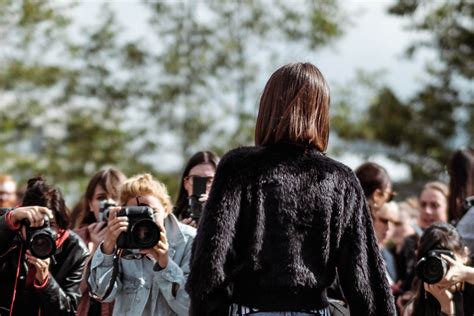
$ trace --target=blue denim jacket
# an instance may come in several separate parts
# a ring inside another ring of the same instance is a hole
[[[189,297],[185,289],[185,285],[189,271],[189,262],[191,255],[192,244],[195,234],[195,228],[179,223],[174,215],[170,214],[166,218],[164,223],[169,246],[169,262],[166,268],[158,271],[154,270],[155,261],[147,257],[133,260],[119,258],[119,272],[112,293],[103,301],[111,301],[115,299],[113,315],[157,315],[161,316],[176,315],[188,315],[189,305]],[[100,297],[104,295],[108,287],[113,270],[113,255],[105,255],[99,246],[92,259],[90,275],[88,279],[92,293]]]

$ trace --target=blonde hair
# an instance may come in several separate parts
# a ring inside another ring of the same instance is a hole
[[[151,174],[141,174],[132,177],[126,181],[120,186],[119,193],[119,200],[122,205],[126,204],[130,199],[135,198],[140,196],[149,195],[156,197],[160,202],[163,206],[167,214],[170,214],[172,210],[172,206],[171,199],[164,184],[163,184],[157,180],[155,180]]]

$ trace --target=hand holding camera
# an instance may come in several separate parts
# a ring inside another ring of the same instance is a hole
[[[442,255],[442,257],[450,266],[450,267],[443,279],[438,283],[441,287],[448,288],[460,282],[464,282],[464,281],[469,283],[474,284],[474,268],[467,266],[461,262],[453,259],[448,256]]]
[[[29,223],[29,227],[40,227],[44,225],[44,219],[46,215],[49,219],[53,219],[53,215],[52,211],[45,207],[35,206],[29,206],[27,207],[20,207],[15,209],[10,212],[12,212],[11,219],[13,225],[18,225],[18,224],[26,221]]]
[[[120,211],[121,207],[111,207],[107,209],[108,211],[108,217],[105,217],[108,219],[107,228],[105,235],[105,239],[101,249],[104,254],[112,254],[114,251],[117,239],[118,239],[119,235],[127,231],[129,225],[127,216],[117,216],[117,213]]]
[[[161,230],[160,235],[160,239],[158,243],[153,248],[145,249],[141,250],[140,253],[147,254],[151,255],[156,261],[163,270],[168,264],[169,259],[168,254],[169,247],[165,232],[164,227],[160,227]]]
[[[26,207],[22,207],[12,210],[11,220],[13,225],[22,224],[22,235],[26,243],[27,247],[33,256],[40,259],[47,259],[56,253],[56,232],[50,228],[50,221],[53,217],[52,211],[45,207],[33,206]]]
[[[30,250],[27,250],[26,253],[25,257],[28,263],[32,264],[35,267],[36,271],[35,278],[38,282],[39,284],[43,284],[47,278],[49,273],[49,270],[50,258],[42,259],[37,258],[32,255]]]
[[[155,247],[160,241],[161,232],[164,232],[163,227],[159,227],[154,220],[154,212],[152,208],[148,206],[127,206],[123,207],[110,207],[104,211],[105,215],[104,218],[108,218],[107,229],[102,251],[106,254],[112,254],[116,244],[118,248],[127,249],[147,249]]]

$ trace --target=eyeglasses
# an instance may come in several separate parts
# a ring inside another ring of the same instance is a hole
[[[200,176],[196,175],[189,175],[184,178],[185,180],[190,182],[191,186],[193,183],[193,181],[194,177],[205,178],[206,180],[206,185],[211,186],[214,180],[214,177],[211,176],[205,177]]]

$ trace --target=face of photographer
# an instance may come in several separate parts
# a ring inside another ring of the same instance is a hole
[[[111,194],[106,191],[99,183],[95,188],[93,194],[92,199],[89,204],[89,209],[94,215],[96,222],[89,225],[88,229],[91,242],[88,244],[90,252],[94,252],[97,246],[104,240],[106,232],[105,225],[105,221],[99,221],[99,215],[100,205],[101,201],[106,200],[111,202],[115,202],[112,198]]]
[[[10,218],[12,225],[15,226],[19,225],[25,220],[29,221],[31,227],[40,227],[44,225],[44,217],[47,216],[51,221],[54,217],[52,211],[45,207],[33,206],[28,206],[26,207],[20,207],[15,209],[11,211],[12,214]],[[27,249],[25,259],[26,257],[27,262],[35,267],[36,271],[35,277],[39,284],[43,284],[48,277],[50,260],[49,258],[45,259],[40,259],[35,257],[31,255],[31,252]],[[22,225],[20,234],[23,240],[27,239],[26,238],[26,230],[24,225]]]
[[[154,214],[155,221],[161,230],[160,240],[153,248],[147,249],[143,249],[139,252],[152,256],[157,261],[161,268],[165,268],[168,264],[168,251],[169,247],[164,226],[164,219],[166,218],[167,214],[163,206],[156,197],[149,195],[132,198],[127,202],[127,206],[147,205],[154,209],[155,213]],[[114,251],[117,239],[120,234],[127,231],[128,227],[128,216],[117,217],[116,214],[120,209],[120,207],[110,207],[109,222],[107,228],[104,242],[102,246],[102,252],[105,254],[112,254]]]
[[[208,196],[213,180],[215,173],[215,169],[213,165],[207,163],[203,164],[199,164],[193,167],[185,178],[184,181],[184,187],[189,197],[193,194],[193,177],[197,176],[199,177],[203,177],[207,178],[206,189],[206,193],[200,196],[199,201],[203,203],[207,200]]]

